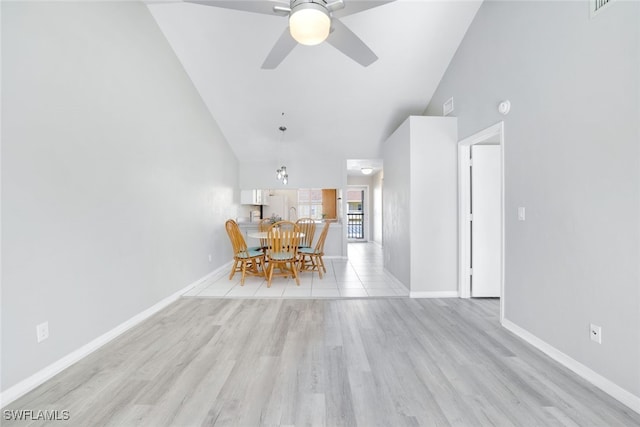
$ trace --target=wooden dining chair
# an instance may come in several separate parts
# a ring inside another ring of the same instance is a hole
[[[295,223],[285,221],[281,221],[273,225],[268,232],[268,245],[266,253],[266,260],[268,264],[267,277],[267,287],[271,286],[273,275],[285,277],[291,276],[294,277],[298,286],[300,285],[297,262],[299,257],[297,253],[299,234],[299,230]],[[278,269],[277,273],[274,271]]]
[[[231,219],[226,221],[225,226],[228,235],[232,245],[234,256],[234,261],[229,278],[230,281],[236,272],[241,272],[241,286],[243,286],[247,274],[257,276],[263,275],[259,268],[264,267],[264,262],[265,256],[263,250],[252,250],[248,248],[238,224]]]
[[[267,232],[271,226],[272,224],[270,218],[266,218],[259,221],[258,226],[258,231],[261,232]],[[266,237],[265,239],[259,239],[260,241],[260,246],[262,250],[266,251],[267,246],[268,246]]]
[[[300,240],[299,248],[311,248],[312,246],[314,236],[316,227],[316,223],[314,219],[310,218],[301,218],[296,221],[296,224],[304,235]]]
[[[321,280],[323,277],[323,272],[326,273],[326,268],[323,260],[324,252],[324,246],[330,225],[330,222],[325,222],[323,228],[314,248],[298,248],[299,258],[299,269],[302,271],[318,271]]]
[[[267,218],[260,220],[260,222],[258,224],[258,231],[261,232],[267,232],[270,227],[271,227],[272,223],[270,219],[268,218]]]

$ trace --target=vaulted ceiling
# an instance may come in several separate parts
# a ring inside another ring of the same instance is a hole
[[[302,153],[306,156],[322,155],[350,159],[379,158],[382,142],[410,115],[422,114],[482,1],[461,1],[399,0],[345,17],[340,19],[373,50],[379,59],[368,67],[361,66],[326,42],[316,46],[297,45],[276,69],[268,70],[260,69],[263,61],[287,25],[287,18],[181,2],[151,0],[148,7],[239,159],[252,161],[276,159],[278,150]],[[344,0],[347,6],[364,0]],[[288,128],[284,134],[277,129],[281,124]]]

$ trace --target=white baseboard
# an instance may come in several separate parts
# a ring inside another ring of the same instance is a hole
[[[621,387],[577,361],[557,349],[509,320],[503,319],[502,324],[505,328],[575,373],[602,390],[634,411],[640,414],[640,398]]]
[[[125,332],[153,315],[178,299],[182,295],[188,291],[204,282],[213,276],[228,268],[228,263],[211,272],[182,289],[163,299],[147,309],[131,318],[102,335],[41,370],[4,391],[0,393],[0,408],[4,407],[24,395],[62,371],[98,349]]]
[[[459,296],[457,291],[410,291],[409,298],[456,298]]]

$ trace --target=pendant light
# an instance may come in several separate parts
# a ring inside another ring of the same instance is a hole
[[[283,165],[278,168],[276,172],[276,176],[277,180],[281,181],[284,185],[288,185],[288,173],[285,165]],[[284,134],[287,129],[285,126],[281,126],[277,129],[282,132],[281,133],[281,148],[284,144],[283,142],[284,140]]]

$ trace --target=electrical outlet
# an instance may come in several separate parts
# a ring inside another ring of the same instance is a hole
[[[39,324],[36,326],[37,334],[37,342],[39,343],[45,340],[49,337],[48,322],[44,322],[44,323]]]
[[[601,327],[593,324],[590,324],[590,336],[591,340],[600,344],[602,343],[602,332]]]
[[[212,255],[210,254],[209,253],[208,258],[209,263],[213,262],[212,261]]]

